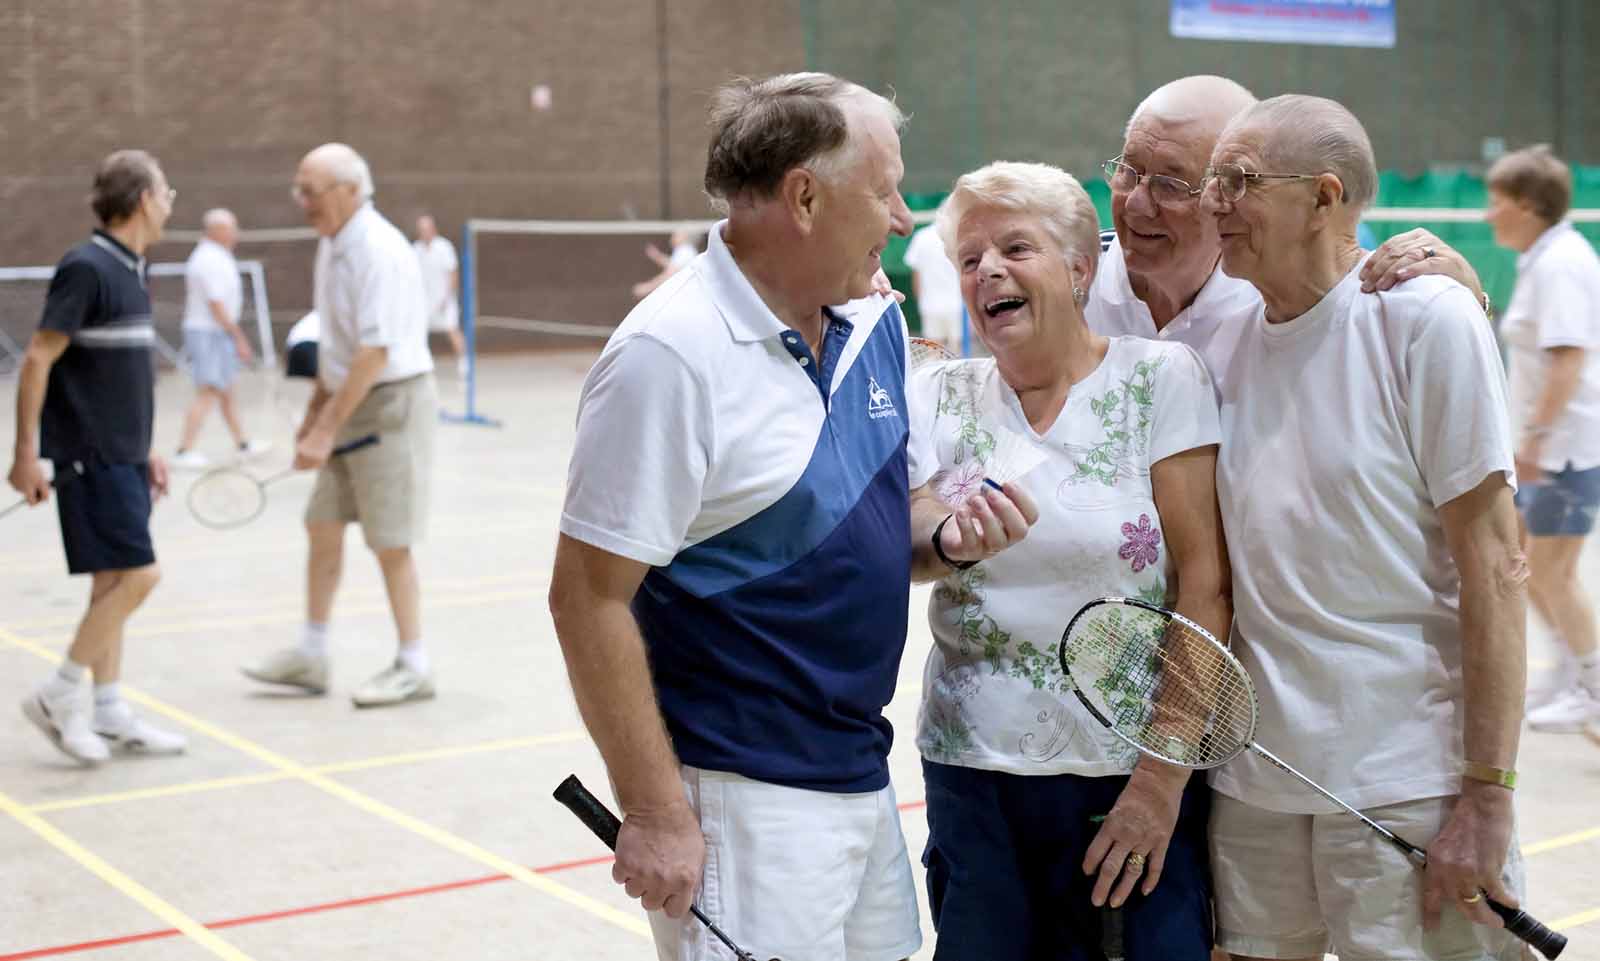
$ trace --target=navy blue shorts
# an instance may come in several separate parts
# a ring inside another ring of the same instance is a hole
[[[151,502],[147,464],[105,464],[85,462],[57,462],[55,500],[70,574],[81,574],[146,567],[156,561],[149,529]]]
[[[937,932],[934,961],[1102,961],[1107,913],[1089,901],[1096,878],[1082,873],[1082,860],[1100,825],[1090,818],[1110,812],[1128,777],[1024,776],[924,762],[929,838],[923,858],[932,918]],[[1213,938],[1212,890],[1206,837],[1211,795],[1202,775],[1195,775],[1186,791],[1158,887],[1148,898],[1136,891],[1109,923],[1120,922],[1125,957],[1131,961],[1209,961]]]
[[[1583,470],[1573,470],[1569,463],[1568,468],[1555,473],[1547,472],[1539,483],[1520,486],[1516,494],[1516,503],[1532,536],[1584,536],[1592,531],[1597,510],[1600,506],[1600,467]]]

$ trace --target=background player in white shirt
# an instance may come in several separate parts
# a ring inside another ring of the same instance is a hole
[[[1233,569],[1234,645],[1260,693],[1260,738],[1315,781],[1429,852],[1421,885],[1411,864],[1376,835],[1252,754],[1216,770],[1212,838],[1220,946],[1237,956],[1398,958],[1521,957],[1521,948],[1484,904],[1483,894],[1513,904],[1520,876],[1508,775],[1515,764],[1522,711],[1525,560],[1517,540],[1510,436],[1500,358],[1478,303],[1460,284],[1430,276],[1375,294],[1362,293],[1356,224],[1376,192],[1377,168],[1365,130],[1342,106],[1319,97],[1286,96],[1260,102],[1233,120],[1213,152],[1202,201],[1217,219],[1224,271],[1253,283],[1265,302],[1235,348],[1221,404],[1223,438],[1217,484]]]
[[[459,300],[460,278],[459,262],[455,248],[451,241],[439,233],[433,217],[425,214],[418,217],[416,224],[417,238],[413,244],[422,274],[429,333],[442,332],[447,335],[456,357],[458,372],[464,375],[467,367],[465,339],[460,328]]]
[[[185,264],[186,301],[183,322],[185,352],[197,394],[187,414],[173,465],[189,469],[205,469],[210,460],[193,448],[204,421],[217,405],[241,455],[254,456],[270,450],[270,443],[248,440],[236,408],[234,386],[240,364],[249,365],[255,359],[248,338],[238,324],[243,301],[241,279],[233,252],[240,236],[236,217],[227,209],[217,208],[207,211],[202,219],[204,234]]]
[[[1499,244],[1518,252],[1518,278],[1500,328],[1510,359],[1511,416],[1518,447],[1519,504],[1529,539],[1530,595],[1535,611],[1557,637],[1561,663],[1544,684],[1530,686],[1528,722],[1535,729],[1571,733],[1600,718],[1600,665],[1594,609],[1578,576],[1578,561],[1600,505],[1600,285],[1600,259],[1585,238],[1563,219],[1572,199],[1571,173],[1566,164],[1541,145],[1505,155],[1488,171],[1488,218]]]
[[[961,351],[963,312],[960,278],[934,226],[930,224],[916,231],[909,242],[904,259],[912,271],[913,293],[921,320],[921,336],[938,342],[955,354]]]

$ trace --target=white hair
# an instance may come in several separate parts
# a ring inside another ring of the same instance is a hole
[[[207,232],[223,227],[237,226],[237,220],[233,213],[225,208],[212,208],[204,213],[202,220],[202,227]]]
[[[348,145],[341,143],[327,143],[313,151],[320,155],[319,159],[326,163],[327,168],[335,183],[352,185],[356,187],[359,198],[364,201],[371,199],[374,193],[374,183],[368,164],[360,154]]]
[[[935,220],[935,228],[951,261],[957,262],[957,230],[962,217],[973,208],[994,207],[1026,213],[1038,217],[1046,231],[1068,257],[1081,257],[1088,261],[1091,277],[1097,266],[1099,254],[1099,215],[1092,201],[1077,179],[1062,169],[1048,164],[998,161],[963,175],[956,180],[951,193],[939,207]]]
[[[1262,131],[1262,161],[1279,168],[1270,172],[1304,174],[1333,173],[1343,186],[1342,202],[1357,211],[1369,206],[1376,198],[1378,183],[1377,165],[1370,139],[1360,122],[1347,108],[1333,100],[1315,96],[1290,94],[1267,99],[1244,111],[1229,127],[1230,132],[1249,128]]]

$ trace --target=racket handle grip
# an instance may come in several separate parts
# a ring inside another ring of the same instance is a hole
[[[573,775],[568,775],[553,792],[553,797],[567,807],[586,826],[611,849],[615,850],[617,839],[621,824],[618,818]]]
[[[1569,941],[1564,935],[1552,930],[1522,910],[1504,905],[1491,898],[1486,901],[1489,908],[1503,920],[1508,931],[1531,946],[1552,961],[1560,956]]]

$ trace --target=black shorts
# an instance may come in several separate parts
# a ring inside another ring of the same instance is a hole
[[[286,376],[292,378],[301,378],[314,379],[317,375],[318,341],[303,341],[290,347],[288,351]]]
[[[107,464],[91,462],[57,462],[55,497],[69,572],[75,574],[140,568],[156,562],[149,527],[151,504],[147,464]]]

